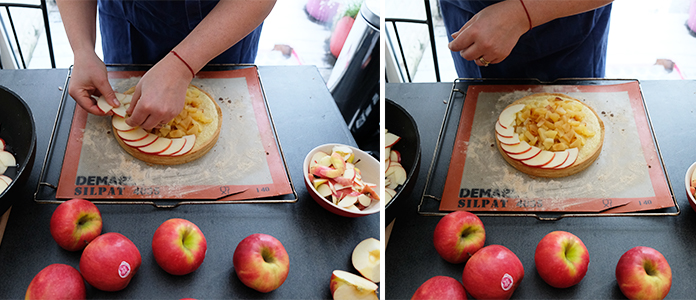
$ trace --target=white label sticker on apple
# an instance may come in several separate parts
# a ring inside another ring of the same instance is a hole
[[[129,275],[131,271],[131,267],[129,263],[125,261],[122,261],[118,269],[118,274],[121,278],[125,278]]]
[[[501,281],[501,287],[504,291],[508,291],[513,285],[514,284],[514,280],[512,276],[507,273],[505,273],[502,278]]]

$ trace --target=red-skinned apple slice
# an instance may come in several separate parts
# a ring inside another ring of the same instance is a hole
[[[578,156],[579,152],[578,148],[568,148],[570,149],[565,150],[569,152],[569,156],[568,157],[563,164],[555,168],[556,169],[561,169],[566,168],[572,165],[576,160]]]
[[[6,182],[9,186],[13,180],[8,176],[4,175],[0,175],[0,180]]]
[[[4,181],[0,180],[0,194],[4,192],[4,190],[10,185]]]
[[[332,274],[330,284],[330,290],[334,300],[377,300],[379,299],[375,292],[378,286],[374,283],[362,277],[345,271],[335,270]]]
[[[171,145],[164,151],[160,153],[158,153],[158,155],[165,156],[169,156],[180,151],[185,146],[186,142],[186,140],[182,138],[175,138],[170,140],[172,140],[172,141]]]
[[[525,141],[520,141],[520,143],[514,145],[510,145],[502,144],[500,145],[503,150],[504,151],[509,154],[521,154],[529,151],[529,150],[533,148]]]
[[[148,132],[143,129],[139,127],[135,129],[127,131],[117,131],[117,133],[122,140],[127,141],[137,141],[146,138],[149,134]]]
[[[112,106],[108,103],[103,95],[99,97],[98,97],[96,103],[97,101],[97,106],[100,110],[101,111],[106,114],[107,113],[113,109],[113,106]]]
[[[539,148],[532,145],[530,150],[520,154],[508,154],[509,157],[516,160],[525,160],[530,159],[537,155],[543,151]]]
[[[319,151],[313,155],[311,160],[310,163],[310,168],[315,165],[320,163],[324,157],[330,156],[328,154],[322,151]]]
[[[18,164],[17,163],[13,154],[7,151],[2,150],[1,152],[0,150],[0,163],[7,167],[14,167]]]
[[[133,141],[131,141],[123,140],[124,144],[134,148],[138,148],[147,146],[153,143],[159,138],[158,136],[154,134],[148,133],[148,135],[144,138],[139,140]]]
[[[386,203],[387,203],[396,195],[396,191],[395,190],[388,187],[385,187],[385,193]]]
[[[390,148],[401,139],[400,137],[392,133],[388,132],[386,133],[385,134],[385,148]]]
[[[121,105],[121,106],[113,108],[111,111],[116,115],[122,118],[125,118],[126,116],[126,107],[123,105]]]
[[[495,126],[495,130],[498,135],[502,137],[509,138],[510,138],[513,136],[514,132],[514,128],[511,126],[507,128],[503,127],[501,123],[498,121],[497,121]]]
[[[569,152],[566,150],[562,151],[556,152],[553,160],[547,164],[542,166],[542,168],[555,168],[561,165],[565,162],[569,155]]]
[[[148,154],[157,154],[162,152],[166,150],[171,146],[172,142],[172,140],[168,138],[158,138],[156,141],[151,144],[147,146],[138,148],[141,152]]]
[[[551,151],[543,150],[538,155],[532,158],[525,160],[522,161],[523,164],[534,167],[541,167],[545,165],[550,163],[554,158],[555,157],[555,153]]]
[[[522,110],[525,106],[524,104],[517,104],[506,108],[501,113],[498,120],[499,121],[501,126],[505,128],[512,127],[515,121],[516,117],[516,113]]]
[[[399,162],[399,164],[401,160],[401,156],[399,151],[395,150],[391,150],[390,155],[390,161]]]
[[[186,139],[186,143],[185,146],[178,152],[171,155],[173,156],[178,156],[186,154],[192,150],[195,144],[196,139],[196,135],[187,135],[183,137],[182,138]]]
[[[360,242],[354,249],[351,259],[353,265],[358,272],[366,278],[376,283],[380,282],[380,256],[381,258],[380,244],[379,240],[371,237]]]
[[[0,138],[0,150],[4,150],[5,149],[6,143],[4,140],[5,139]]]
[[[133,130],[138,127],[132,127],[125,122],[125,118],[121,117],[115,114],[112,118],[112,124],[115,129],[121,131],[128,131]]]
[[[357,201],[358,200],[358,196],[349,194],[342,198],[337,205],[340,207],[347,208],[354,205]]]
[[[520,143],[519,135],[516,133],[514,133],[512,137],[508,138],[500,136],[501,135],[496,134],[496,136],[498,140],[501,144],[511,145],[515,145]]]

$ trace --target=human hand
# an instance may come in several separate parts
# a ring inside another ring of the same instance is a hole
[[[115,107],[120,105],[111,86],[110,86],[107,75],[106,66],[96,54],[93,55],[89,54],[84,56],[76,57],[74,65],[71,73],[68,91],[70,95],[74,98],[77,104],[90,113],[97,115],[107,115],[99,109],[95,100],[92,95],[98,96],[103,95],[108,103]],[[108,114],[112,114],[110,111]]]
[[[453,41],[448,46],[451,51],[457,51],[466,60],[473,61],[480,66],[486,66],[490,63],[492,64],[501,62],[509,55],[521,36],[529,29],[529,23],[524,9],[518,1],[510,1],[508,0],[491,5],[482,10],[471,18],[458,32],[452,34]]]
[[[179,114],[184,107],[186,91],[191,79],[191,72],[175,57],[171,60],[171,55],[168,55],[145,73],[136,86],[130,106],[126,113],[131,116],[126,119],[127,124],[134,127],[139,126],[146,130],[149,130],[158,126],[166,124]]]

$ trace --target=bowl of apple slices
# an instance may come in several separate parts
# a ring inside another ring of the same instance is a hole
[[[0,216],[17,200],[23,197],[5,197],[11,191],[13,187],[24,183],[32,169],[35,154],[36,144],[36,136],[35,125],[32,113],[29,107],[17,94],[0,85]]]
[[[686,191],[690,206],[696,211],[696,161],[688,169],[685,176],[685,185]]]
[[[339,144],[325,144],[316,147],[309,152],[304,160],[303,167],[305,174],[305,185],[311,197],[322,207],[335,214],[347,217],[361,217],[379,212],[382,205],[379,195],[379,185],[380,168],[379,161],[367,153],[355,147]]]
[[[384,201],[385,205],[385,224],[389,224],[399,215],[403,213],[416,180],[419,172],[421,151],[419,131],[415,121],[409,113],[402,107],[390,100],[386,98],[385,107],[385,131],[384,135],[385,145],[384,152],[382,156],[385,168],[385,197]]]

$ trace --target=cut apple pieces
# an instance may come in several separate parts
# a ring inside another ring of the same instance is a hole
[[[8,176],[4,175],[0,175],[0,181],[3,181],[9,185],[14,180]]]
[[[406,180],[408,175],[407,175],[406,171],[400,163],[395,162],[391,162],[388,170],[385,176],[390,179],[390,185],[387,187],[394,189],[400,185],[404,184]]]
[[[4,150],[0,151],[0,164],[1,164],[7,167],[14,167],[18,164],[17,163],[13,154],[7,151]]]
[[[8,183],[2,180],[0,180],[0,194],[2,194],[9,185]]]
[[[122,118],[126,118],[126,107],[123,105],[116,107],[111,110],[114,114],[114,115],[118,116]]]
[[[155,135],[150,133],[144,138],[139,140],[133,141],[131,141],[123,140],[124,144],[125,144],[131,147],[136,148],[144,147],[149,145],[156,141],[159,137]]]
[[[386,132],[384,136],[385,138],[385,148],[390,148],[395,144],[401,139],[400,137],[390,132]]]
[[[497,121],[495,127],[496,134],[497,134],[502,137],[507,138],[511,138],[515,132],[514,131],[514,127],[510,126],[509,125],[506,129],[500,122],[501,121]]]
[[[520,143],[513,145],[502,144],[500,145],[501,147],[506,153],[515,155],[517,154],[521,154],[529,151],[533,148],[525,141],[521,141]]]
[[[184,147],[186,143],[186,139],[182,138],[174,138],[176,139],[171,139],[171,145],[164,151],[160,153],[158,153],[158,155],[165,156],[169,156],[180,151]]]
[[[186,140],[186,142],[184,146],[180,151],[173,154],[171,155],[174,156],[180,156],[189,153],[193,148],[195,144],[196,139],[196,135],[187,135],[183,137],[182,138]]]
[[[528,166],[537,167],[541,167],[551,162],[555,156],[555,153],[551,151],[543,150],[539,154],[532,158],[526,160],[522,160],[522,163]]]
[[[514,133],[512,137],[508,138],[500,136],[501,135],[496,134],[496,136],[498,140],[501,144],[511,145],[515,145],[520,143],[521,141],[517,133]]]
[[[569,155],[569,153],[567,149],[563,151],[561,151],[555,152],[555,155],[552,161],[547,164],[542,166],[542,168],[546,168],[551,169],[555,168],[561,165],[565,162]]]
[[[125,122],[125,118],[115,115],[112,118],[112,125],[116,130],[123,131],[128,131],[132,130],[136,128],[129,125]]]
[[[118,136],[123,140],[126,141],[136,141],[141,140],[147,137],[150,133],[139,127],[135,129],[127,131],[117,131]]]
[[[113,106],[112,106],[108,103],[103,95],[99,97],[98,97],[96,103],[97,101],[97,106],[102,112],[106,114],[107,113],[113,109]]]
[[[504,128],[512,127],[514,123],[516,118],[516,114],[524,108],[526,106],[523,104],[515,104],[517,105],[512,105],[504,109],[501,113],[498,120]]]
[[[568,157],[563,164],[555,168],[556,169],[563,169],[569,167],[574,164],[577,159],[579,153],[579,149],[577,148],[570,148],[570,149],[565,150],[569,152],[569,156]]]
[[[151,144],[150,145],[138,148],[141,152],[148,154],[157,154],[161,153],[165,151],[171,146],[172,142],[172,140],[168,138],[158,138],[156,141]]]
[[[355,247],[351,258],[353,265],[358,272],[366,278],[376,283],[380,282],[380,262],[381,260],[380,241],[374,238],[369,238],[362,241]]]
[[[379,298],[376,293],[378,286],[374,283],[362,277],[345,271],[337,270],[332,272],[330,288],[334,300],[378,300]]]
[[[0,150],[5,150],[6,144],[7,143],[3,140],[5,139],[0,138]]]
[[[530,159],[538,155],[542,151],[541,149],[537,147],[531,146],[530,150],[520,154],[507,154],[510,158],[521,161],[524,160]]]

